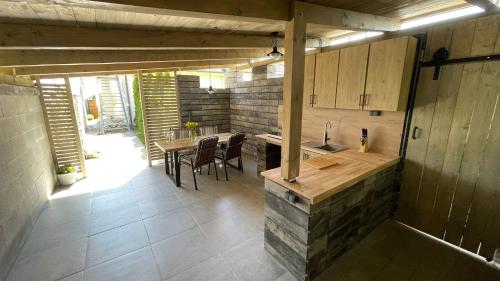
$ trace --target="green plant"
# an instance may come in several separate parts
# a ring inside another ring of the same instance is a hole
[[[134,125],[135,123],[133,130],[136,135],[143,144],[145,144],[144,133],[144,128],[142,116],[142,108],[139,89],[139,85],[138,76],[136,75],[134,76],[133,85],[133,92],[135,108],[135,112]]]
[[[76,167],[74,165],[70,164],[66,164],[62,166],[59,166],[57,170],[57,174],[67,174],[76,172]]]
[[[199,124],[197,123],[199,122],[189,121],[185,123],[185,127],[189,130],[192,131],[190,130],[195,130],[198,126]]]

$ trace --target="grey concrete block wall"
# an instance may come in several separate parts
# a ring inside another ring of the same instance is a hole
[[[200,88],[199,76],[178,75],[178,79],[181,122],[184,123],[190,120],[195,121],[200,123],[200,126],[215,125],[218,127],[219,132],[229,132],[230,128],[230,105],[229,107],[230,96],[229,89],[216,89],[215,94],[211,95],[207,93],[207,89]]]
[[[268,79],[269,71],[273,71],[274,67],[260,66],[252,69],[252,81],[242,81],[242,72],[231,72],[225,75],[227,89],[216,89],[215,95],[209,95],[205,89],[200,87],[199,76],[178,75],[181,123],[185,123],[190,120],[199,122],[201,126],[206,125],[217,125],[220,132],[246,132],[247,140],[244,145],[243,152],[249,158],[257,161],[257,141],[254,135],[279,131],[278,124],[278,107],[282,102],[283,78],[274,78]]]
[[[231,93],[230,97],[231,121],[231,132],[235,132],[239,131],[247,133],[247,140],[243,147],[243,151],[247,157],[257,160],[257,141],[254,136],[258,134],[277,132],[281,129],[278,126],[278,105],[282,104],[283,88],[283,78],[277,78],[267,79],[267,67],[257,67],[252,70],[252,81],[241,81],[241,73],[229,73],[226,77],[226,84]]]
[[[52,191],[55,184],[55,172],[49,142],[44,123],[38,92],[36,88],[0,84],[0,276],[4,278],[14,262],[21,247],[26,239]]]

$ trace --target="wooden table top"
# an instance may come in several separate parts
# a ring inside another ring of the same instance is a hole
[[[208,136],[197,136],[194,141],[190,138],[184,138],[175,140],[171,142],[164,140],[158,141],[154,143],[162,152],[172,152],[176,151],[189,149],[196,148],[200,140]],[[222,133],[216,134],[210,136],[219,136],[219,143],[228,142],[232,134],[230,133]]]
[[[342,191],[390,166],[394,165],[399,162],[399,157],[367,152],[368,153],[362,153],[352,149],[350,149],[334,153],[329,153],[318,156],[337,162],[338,164],[321,170],[314,168],[304,163],[300,163],[300,175],[296,178],[296,182],[290,183],[281,178],[280,168],[272,169],[261,173],[265,178],[274,182],[294,192],[303,198],[308,199],[312,205]]]

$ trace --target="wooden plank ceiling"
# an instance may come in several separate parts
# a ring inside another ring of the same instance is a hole
[[[116,28],[160,30],[206,31],[257,34],[268,34],[275,31],[284,31],[284,21],[264,21],[260,22],[223,19],[200,18],[181,16],[177,16],[108,9],[87,8],[74,6],[68,6],[41,1],[24,1],[2,0],[0,4],[0,23],[40,24],[105,28]],[[362,0],[307,0],[306,2],[337,8],[401,19],[412,17],[448,8],[467,4],[462,0],[404,0],[400,1]],[[319,37],[336,35],[332,28],[322,26],[312,25],[308,27],[308,35]]]
[[[271,47],[270,33],[276,31],[283,34],[286,22],[289,18],[290,0],[216,0],[204,1],[188,0],[180,1],[88,0],[0,0],[0,57],[10,57],[7,61],[0,61],[0,73],[14,73],[11,67],[33,67],[40,65],[76,64],[80,65],[159,62],[205,61],[205,63],[191,63],[185,67],[196,65],[207,68],[207,60],[262,59]],[[307,0],[312,5],[306,6],[318,21],[307,25],[308,46],[322,46],[332,38],[351,32],[345,26],[361,29],[391,30],[401,19],[466,5],[465,0]],[[67,52],[71,50],[76,53],[65,57],[73,57],[67,62],[61,62],[60,58],[50,61],[51,57],[46,56],[44,60],[36,59],[36,51],[45,52],[63,49]],[[95,71],[116,70],[121,68],[98,66]],[[146,50],[156,49],[156,56],[140,54]],[[57,71],[44,68],[45,74],[62,72],[60,67]],[[194,54],[190,48],[213,52]],[[113,50],[117,55],[105,56],[104,50]],[[83,49],[98,49],[100,53],[90,54]],[[233,53],[237,49],[248,49],[245,54]],[[92,67],[80,67],[81,72],[88,73]],[[80,51],[83,58],[80,63],[75,59]],[[18,73],[33,74],[26,68]],[[131,59],[122,59],[127,51]],[[139,52],[135,57],[129,54],[135,51]],[[183,56],[178,52],[192,52]],[[129,66],[122,71],[131,71]],[[188,32],[201,32],[192,35]],[[119,40],[126,37],[130,40]]]

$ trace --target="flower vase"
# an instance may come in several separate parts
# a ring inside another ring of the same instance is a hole
[[[194,142],[196,138],[196,129],[192,129],[190,130],[189,131],[189,136],[192,142]]]

